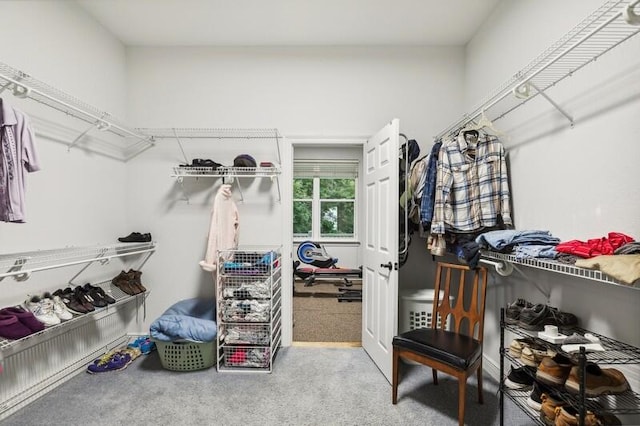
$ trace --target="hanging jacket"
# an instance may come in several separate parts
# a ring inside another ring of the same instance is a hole
[[[26,172],[34,172],[40,169],[38,158],[35,148],[35,138],[27,116],[0,99],[0,221],[25,223],[25,178]]]
[[[239,216],[237,207],[232,197],[231,186],[227,184],[223,184],[218,191],[214,199],[213,207],[205,259],[199,262],[200,266],[207,271],[216,271],[218,250],[236,250],[238,246],[239,232]],[[230,251],[221,253],[224,261],[232,260],[234,254]]]

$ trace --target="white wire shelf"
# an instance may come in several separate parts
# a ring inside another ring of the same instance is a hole
[[[106,262],[111,259],[121,257],[155,252],[156,242],[146,242],[144,243],[124,243],[112,245],[104,245],[80,247],[71,247],[59,249],[45,250],[0,255],[0,280],[6,277],[12,276],[18,280],[25,280],[34,272],[94,262]]]
[[[512,264],[527,266],[581,278],[612,284],[618,285],[629,288],[640,288],[636,285],[629,285],[622,283],[600,271],[582,268],[569,264],[562,263],[557,261],[534,258],[518,259],[513,255],[482,250],[481,255],[482,259],[487,259],[492,261],[505,262]]]
[[[549,99],[544,92],[612,49],[640,32],[640,26],[627,23],[622,14],[627,8],[637,14],[636,8],[640,1],[612,0],[605,3],[554,44],[547,49],[481,102],[472,110],[451,124],[435,138],[440,138],[453,134],[466,125],[485,114],[491,121],[496,121],[540,94]],[[550,100],[572,123],[573,119]]]
[[[184,167],[176,166],[172,177],[244,177],[275,178],[281,173],[278,167],[231,167],[223,166],[215,169],[211,167]]]
[[[136,130],[141,133],[156,139],[228,139],[238,140],[265,139],[277,140],[282,138],[277,128],[250,128],[246,129],[236,128],[137,128]]]
[[[65,332],[68,328],[88,319],[93,318],[111,313],[115,308],[138,298],[145,298],[150,294],[150,290],[136,295],[130,295],[125,293],[117,287],[111,284],[111,280],[92,284],[100,287],[109,295],[115,299],[115,303],[106,306],[101,308],[95,306],[95,311],[84,314],[77,314],[73,313],[73,317],[69,320],[63,321],[59,324],[52,326],[48,326],[43,330],[32,334],[20,339],[12,340],[13,339],[0,338],[0,354],[4,357],[9,356],[15,352],[24,349],[24,346],[28,346],[33,342],[38,340],[41,336],[46,335],[50,338],[54,336]]]
[[[133,146],[144,142],[142,150],[153,145],[153,141],[150,137],[135,130],[105,111],[101,110],[62,91],[36,79],[28,74],[3,63],[0,63],[0,93],[6,90],[11,91],[17,98],[29,98],[77,119],[93,125],[97,129],[110,132],[123,138],[134,138]],[[84,136],[91,128],[78,137]],[[72,146],[78,139],[70,144]]]

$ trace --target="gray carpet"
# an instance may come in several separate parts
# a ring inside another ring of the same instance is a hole
[[[254,373],[218,373],[213,369],[195,372],[172,372],[162,369],[156,352],[138,359],[125,370],[97,375],[80,374],[3,421],[7,425],[172,425],[176,424],[197,425],[457,425],[457,386],[454,380],[443,377],[438,386],[432,385],[430,369],[420,366],[403,366],[404,377],[400,383],[398,405],[391,405],[391,386],[361,348],[314,348],[292,347],[279,350],[272,374]],[[485,405],[477,405],[475,379],[469,380],[466,420],[469,425],[487,426],[498,424],[498,403],[495,383],[485,375]],[[512,407],[508,407],[505,425],[530,425],[525,416]]]

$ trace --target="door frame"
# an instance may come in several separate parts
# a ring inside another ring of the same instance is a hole
[[[283,218],[282,227],[283,231],[282,252],[282,275],[281,279],[282,287],[282,347],[292,346],[293,338],[293,261],[294,257],[293,250],[293,231],[292,227],[293,215],[293,193],[292,189],[294,152],[296,147],[310,147],[316,145],[324,148],[333,147],[363,147],[370,136],[347,136],[343,137],[337,136],[292,136],[287,136],[283,145],[281,172],[281,182]],[[360,210],[358,220],[359,227],[362,226],[362,210]],[[363,250],[361,245],[359,250]]]

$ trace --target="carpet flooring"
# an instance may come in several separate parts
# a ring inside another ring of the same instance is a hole
[[[433,386],[430,370],[422,366],[403,366],[398,405],[391,405],[391,387],[362,348],[314,348],[290,347],[281,349],[276,357],[273,374],[255,373],[217,373],[214,369],[191,372],[173,372],[162,369],[157,352],[136,360],[125,370],[95,375],[81,373],[4,420],[1,424],[14,426],[33,425],[177,425],[407,425],[436,426],[457,425],[457,383],[453,379],[442,377],[438,386]],[[468,425],[491,426],[498,424],[497,384],[485,375],[485,404],[477,404],[475,379],[469,379],[466,419]],[[505,425],[516,426],[532,424],[523,414],[511,406],[507,406]]]
[[[298,342],[361,342],[361,320],[362,302],[338,302],[337,298],[319,297],[293,297],[293,341]]]

